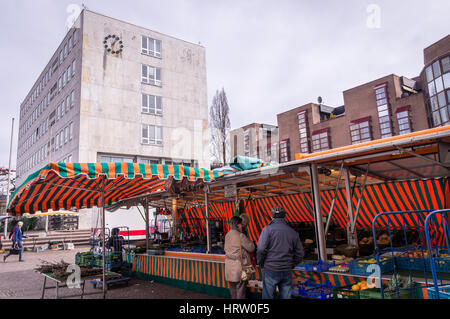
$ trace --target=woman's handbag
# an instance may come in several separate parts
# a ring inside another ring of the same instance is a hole
[[[16,242],[14,242],[10,250],[10,254],[14,255],[18,255],[20,253],[20,249],[18,243]]]
[[[240,253],[242,270],[241,273],[241,281],[246,281],[250,280],[255,272],[255,269],[252,264],[244,266],[243,260],[242,249],[242,245],[240,241]]]

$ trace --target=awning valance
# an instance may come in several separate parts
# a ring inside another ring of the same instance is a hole
[[[12,196],[8,206],[8,211],[14,215],[21,215],[25,213],[46,212],[50,209],[54,211],[62,209],[69,210],[74,208],[78,209],[102,206],[101,197],[103,192],[105,205],[110,205],[124,199],[153,193],[158,191],[169,190],[171,186],[168,180],[188,180],[193,183],[198,180],[211,181],[225,174],[222,172],[179,165],[172,165],[133,163],[60,163],[52,162],[29,176],[23,184],[18,187]]]

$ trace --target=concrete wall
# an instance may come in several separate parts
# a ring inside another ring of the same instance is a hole
[[[85,10],[83,17],[83,53],[81,99],[80,112],[81,120],[79,157],[81,161],[98,161],[98,153],[136,155],[154,157],[167,157],[198,160],[199,167],[209,168],[208,146],[209,142],[205,51],[204,47],[155,32]],[[163,146],[145,145],[141,143],[141,124],[163,126]],[[162,96],[162,116],[141,113],[141,93]],[[157,58],[141,54],[141,35],[148,36],[162,41],[162,58]],[[141,64],[145,64],[161,68],[162,87],[141,83]],[[116,56],[106,52],[103,43],[104,37],[110,34],[118,35],[124,43],[123,52]]]

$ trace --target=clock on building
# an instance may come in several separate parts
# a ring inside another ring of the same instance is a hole
[[[105,50],[109,53],[116,54],[120,54],[123,50],[123,43],[119,36],[113,35],[109,35],[105,37],[103,42]]]

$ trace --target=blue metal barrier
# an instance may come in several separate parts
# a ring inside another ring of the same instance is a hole
[[[440,299],[439,281],[437,275],[437,270],[439,274],[441,287],[443,285],[442,276],[441,270],[439,265],[441,261],[448,261],[450,262],[449,258],[444,259],[440,256],[446,251],[450,256],[450,247],[449,243],[450,231],[448,221],[448,213],[450,213],[450,209],[445,209],[441,210],[437,210],[432,212],[426,217],[425,224],[425,231],[427,244],[429,255],[430,264],[435,292],[433,299]],[[439,232],[438,227],[437,221],[438,220],[434,219],[435,223],[433,223],[435,232],[434,233],[434,237],[435,241],[434,250],[435,254],[433,254],[430,233],[430,223],[437,214],[441,214],[441,228],[442,226],[444,237],[445,235],[446,248],[439,246],[439,241],[437,237],[437,233]],[[438,263],[438,269],[435,268]]]
[[[417,217],[418,221],[417,227],[413,227],[418,229],[420,243],[419,246],[422,252],[422,256],[424,255],[424,243],[422,233],[425,229],[425,223],[422,223],[426,214],[431,212],[431,210],[417,210],[413,211],[406,211],[384,212],[377,214],[372,221],[372,227],[375,250],[375,258],[379,269],[381,269],[380,258],[381,252],[378,246],[376,232],[376,223],[379,218],[386,217],[387,221],[387,229],[389,237],[390,251],[389,249],[383,253],[391,252],[394,266],[393,270],[395,280],[397,297],[400,298],[400,290],[398,282],[398,267],[396,261],[396,252],[402,252],[409,256],[410,247],[408,245],[407,231],[406,230],[407,226],[405,222],[405,215],[409,214]],[[401,218],[401,223],[400,227],[402,228],[405,241],[405,248],[394,248],[393,245],[391,228],[393,228],[389,217],[393,215],[399,215]],[[411,263],[408,258],[409,277],[412,284],[412,297],[414,298],[416,292],[414,288]],[[379,274],[381,296],[384,300],[384,291],[382,283],[382,273],[381,270]],[[424,258],[422,257],[423,269],[424,269],[424,276],[427,287],[428,283],[426,271],[426,263]]]

